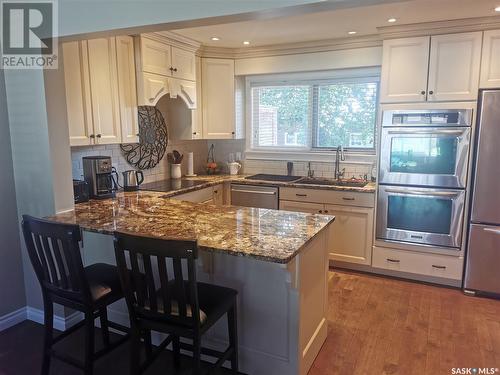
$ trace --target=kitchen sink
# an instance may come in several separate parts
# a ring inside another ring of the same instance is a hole
[[[334,186],[355,187],[362,187],[367,186],[368,182],[364,180],[350,179],[346,179],[338,180],[322,178],[306,178],[308,177],[296,181],[297,184],[318,185]]]

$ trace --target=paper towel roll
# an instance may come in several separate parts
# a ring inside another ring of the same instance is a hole
[[[193,152],[189,152],[188,155],[188,160],[187,158],[188,163],[187,167],[188,171],[187,175],[194,175],[194,159]]]

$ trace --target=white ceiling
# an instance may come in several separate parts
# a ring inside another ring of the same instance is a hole
[[[205,45],[214,46],[236,48],[244,47],[242,43],[246,40],[251,42],[250,46],[258,46],[348,37],[348,31],[356,31],[356,36],[377,34],[376,28],[381,26],[398,25],[426,22],[488,16],[500,16],[500,13],[494,11],[495,7],[500,6],[500,0],[412,0],[346,9],[332,10],[295,16],[208,26],[175,30],[175,32],[198,41]],[[397,22],[389,24],[387,20],[392,17],[397,18]],[[211,41],[212,36],[220,37],[220,41]]]

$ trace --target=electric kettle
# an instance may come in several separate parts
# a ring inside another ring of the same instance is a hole
[[[140,184],[144,181],[144,177],[142,171],[131,170],[127,170],[127,171],[122,172],[123,176],[123,187],[125,191],[134,191],[138,190]]]

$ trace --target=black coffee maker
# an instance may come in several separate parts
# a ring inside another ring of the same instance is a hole
[[[113,179],[113,173],[111,157],[105,156],[89,156],[87,157],[83,157],[83,164],[84,180],[87,182],[89,191],[90,198],[99,199],[111,198],[115,196],[116,186]]]

